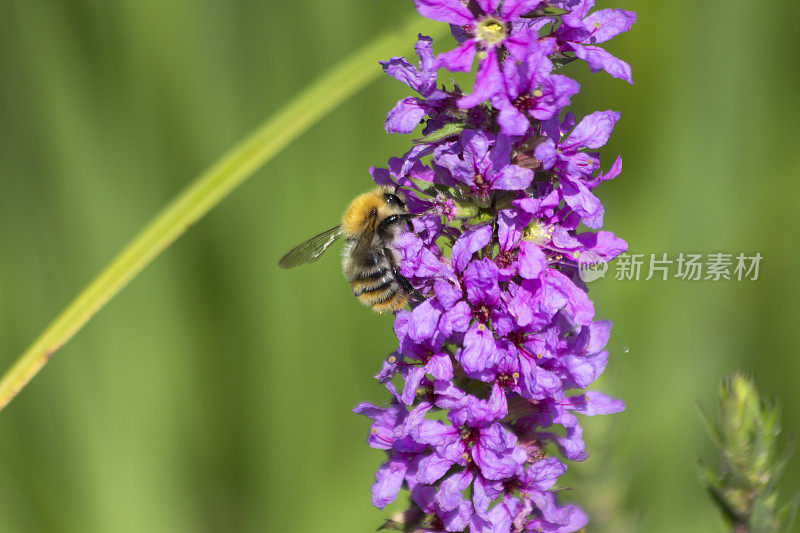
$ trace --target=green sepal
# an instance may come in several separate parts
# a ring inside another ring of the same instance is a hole
[[[494,213],[486,210],[481,210],[478,215],[467,220],[468,224],[473,225],[478,225],[487,222],[493,221],[495,217]]]
[[[467,127],[466,123],[458,122],[450,123],[421,138],[412,141],[419,144],[427,144],[439,141],[457,135]]]
[[[568,64],[574,62],[577,58],[577,57],[561,54],[563,55],[557,55],[550,58],[554,66],[554,70],[563,67]]]
[[[528,13],[520,16],[523,18],[534,18],[555,16],[559,16],[570,13],[567,10],[547,5],[549,6],[538,8]]]

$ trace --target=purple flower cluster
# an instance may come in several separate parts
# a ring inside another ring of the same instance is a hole
[[[609,261],[627,249],[627,243],[602,228],[604,207],[591,190],[622,171],[619,157],[604,174],[596,150],[605,144],[621,114],[610,111],[595,112],[578,121],[564,109],[579,90],[578,82],[553,71],[571,61],[585,60],[593,72],[600,70],[631,82],[630,66],[597,46],[632,27],[636,14],[611,8],[590,13],[594,0],[414,0],[419,14],[449,24],[459,46],[434,56],[431,38],[420,36],[416,46],[418,66],[398,57],[382,63],[386,73],[414,89],[418,96],[401,99],[389,113],[385,125],[387,132],[411,133],[423,121],[422,137],[404,157],[390,159],[387,169],[371,168],[374,181],[403,190],[413,218],[413,230],[400,235],[394,244],[400,259],[400,271],[418,291],[411,310],[397,311],[394,328],[399,344],[376,377],[393,396],[387,408],[362,403],[354,410],[373,419],[368,445],[386,451],[389,459],[378,469],[372,491],[372,503],[380,509],[396,499],[402,488],[410,491],[410,507],[403,517],[388,521],[386,527],[418,532],[574,532],[588,523],[579,506],[560,503],[554,486],[567,467],[559,457],[581,461],[587,456],[576,414],[592,415],[621,412],[624,403],[597,392],[579,392],[598,378],[606,366],[610,322],[594,320],[594,309],[580,276],[582,262]],[[479,59],[472,93],[437,86],[438,69],[469,72]]]

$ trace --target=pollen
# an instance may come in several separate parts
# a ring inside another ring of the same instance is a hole
[[[391,364],[397,363],[396,362],[396,358],[395,356],[391,356],[388,358],[388,362]]]
[[[541,89],[537,89],[532,93],[534,97],[539,98],[543,96],[543,92]]]
[[[533,220],[525,229],[523,232],[523,240],[539,245],[547,243],[550,239],[550,235],[543,225],[537,220]]]
[[[495,45],[502,41],[506,36],[506,29],[503,23],[493,18],[486,18],[479,22],[476,29],[476,37],[486,44]]]

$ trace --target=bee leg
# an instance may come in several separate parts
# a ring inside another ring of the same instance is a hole
[[[400,273],[399,269],[395,263],[394,257],[389,249],[384,248],[384,253],[389,263],[393,275],[396,280],[401,286],[406,293],[413,295],[421,300],[425,300],[425,298],[420,292],[416,290],[407,278]]]
[[[413,295],[421,300],[425,299],[423,295],[416,290],[407,278],[400,274],[399,269],[395,267],[391,270],[395,278],[404,290],[408,293]]]
[[[405,213],[407,214],[399,214],[391,215],[382,220],[378,225],[377,228],[379,235],[385,236],[386,231],[389,226],[393,224],[398,223],[402,221],[408,221],[417,215]]]

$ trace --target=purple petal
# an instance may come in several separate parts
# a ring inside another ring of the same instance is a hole
[[[503,44],[506,49],[515,60],[523,60],[527,58],[531,46],[537,43],[539,39],[538,30],[543,26],[536,27],[536,23],[521,23],[512,28],[512,32],[505,39]]]
[[[379,185],[388,186],[397,185],[393,178],[389,171],[386,169],[371,167],[369,171],[372,177],[374,182]]]
[[[473,262],[469,264],[464,272],[464,283],[469,301],[474,304],[487,304],[493,306],[500,300],[500,290],[498,284],[498,268],[496,264],[487,259],[481,259]]]
[[[515,165],[506,165],[502,170],[491,178],[492,182],[491,189],[510,190],[519,190],[527,188],[534,178],[534,171]]]
[[[504,0],[501,9],[501,15],[506,20],[510,20],[533,11],[541,2],[541,0]]]
[[[485,58],[481,59],[476,75],[476,80],[471,94],[458,100],[457,105],[463,109],[469,109],[474,107],[489,99],[494,95],[502,92],[504,87],[497,56],[496,50],[493,48],[488,50]]]
[[[605,261],[611,260],[628,249],[627,242],[615,236],[612,232],[604,231],[600,231],[596,233],[587,232],[577,235],[576,238],[586,249],[598,255]]]
[[[591,229],[598,229],[602,227],[604,214],[604,207],[598,198],[595,197],[584,184],[577,180],[571,180],[564,177],[559,182],[559,187],[563,195],[565,203],[574,211],[580,215],[585,225]]]
[[[375,474],[376,480],[372,487],[372,504],[376,507],[381,509],[396,499],[398,493],[401,487],[408,466],[404,462],[392,460],[383,464]]]
[[[453,377],[453,369],[452,362],[449,356],[445,354],[441,354],[432,356],[425,368],[425,371],[436,379],[439,380],[450,381]]]
[[[441,67],[453,72],[470,72],[476,52],[476,39],[470,39],[461,44],[460,46],[448,52],[440,54],[436,59]]]
[[[523,240],[520,244],[519,259],[519,273],[523,278],[530,279],[538,279],[541,274],[547,267],[547,259],[545,254],[537,245]]]
[[[516,475],[520,470],[527,457],[527,453],[516,446],[517,440],[513,434],[496,422],[488,428],[482,429],[478,441],[472,450],[472,455],[476,465],[480,468],[481,474],[489,480],[499,480]]]
[[[499,4],[500,0],[476,0],[477,4],[479,5],[483,12],[483,13],[487,15],[494,14]]]
[[[413,89],[417,90],[420,85],[421,80],[419,71],[403,57],[394,57],[387,61],[379,61],[385,73],[403,83]]]
[[[491,366],[494,362],[495,342],[493,333],[482,324],[474,324],[467,332],[464,338],[464,348],[460,355],[460,362],[462,366],[467,373],[474,373],[479,372]]]
[[[580,86],[577,82],[565,76],[559,75],[554,75],[547,78],[542,85],[542,96],[538,98],[533,109],[529,109],[532,117],[538,120],[545,120],[549,119],[555,115],[563,108],[569,105],[571,101],[571,97],[579,92]]]
[[[434,384],[434,392],[437,397],[436,406],[445,409],[456,409],[462,407],[464,403],[466,395],[463,391],[448,381],[436,381]]]
[[[462,299],[463,295],[462,291],[454,286],[448,281],[441,279],[437,279],[434,284],[434,289],[436,294],[436,298],[445,310],[451,309],[456,303]]]
[[[416,366],[409,370],[405,377],[405,382],[403,391],[400,398],[403,403],[409,406],[413,404],[416,396],[416,392],[422,379],[425,377],[425,368]]]
[[[492,103],[495,108],[499,109],[497,121],[501,128],[501,132],[506,135],[521,136],[525,134],[530,126],[530,122],[526,116],[521,112],[506,98],[495,98]]]
[[[621,173],[622,167],[622,162],[621,157],[618,156],[613,165],[605,175],[600,173],[596,180],[598,183],[604,181],[611,180],[617,177]]]
[[[517,324],[522,327],[527,326],[535,322],[538,317],[536,315],[535,303],[540,292],[540,285],[533,281],[529,280],[524,280],[522,285],[517,287],[516,291],[512,292],[512,297],[508,304],[508,310],[516,319]]]
[[[617,58],[608,52],[601,48],[596,46],[572,44],[573,51],[577,57],[586,61],[589,65],[591,72],[595,73],[600,70],[604,70],[613,77],[624,80],[633,85],[631,66],[624,61]]]
[[[476,168],[482,172],[489,168],[491,162],[492,152],[492,144],[494,140],[490,133],[479,130],[468,129],[462,133],[460,141],[463,148],[463,158],[470,163],[470,170],[473,174]]]
[[[583,22],[587,30],[591,31],[591,37],[586,41],[582,41],[592,44],[597,44],[605,42],[617,35],[628,31],[636,21],[636,13],[617,9],[603,9],[595,12],[586,17]]]
[[[596,149],[604,146],[607,142],[614,128],[614,126],[621,116],[620,112],[608,111],[598,111],[584,117],[561,145],[562,151],[573,151],[582,148]]]
[[[570,402],[567,408],[575,412],[590,416],[612,414],[624,411],[625,407],[623,401],[595,391],[588,391],[583,395],[569,398]]]
[[[440,324],[440,328],[444,334],[449,335],[455,332],[465,332],[469,327],[471,319],[471,310],[466,301],[461,301],[443,314]]]
[[[426,299],[423,303],[418,306],[411,312],[411,316],[408,325],[408,336],[417,343],[421,343],[428,339],[433,338],[437,330],[438,323],[442,312],[434,306],[432,300]]]
[[[533,367],[531,373],[533,377],[533,384],[530,389],[533,393],[532,399],[557,398],[563,395],[563,386],[562,382],[555,373],[546,370],[536,365],[532,365]]]
[[[419,34],[417,43],[415,45],[415,50],[420,59],[420,85],[416,90],[426,97],[436,89],[436,81],[438,69],[438,63],[432,51],[432,38]]]
[[[589,324],[594,316],[594,310],[593,305],[584,291],[580,289],[568,278],[564,274],[552,269],[548,269],[545,279],[546,291],[544,301],[553,300],[556,306],[564,308],[570,317],[576,324],[583,325]]]
[[[454,462],[444,458],[434,453],[421,460],[418,467],[417,478],[421,483],[428,484],[433,484],[446,474]]]
[[[456,271],[461,272],[465,269],[471,259],[473,254],[488,244],[492,235],[492,228],[489,224],[471,231],[465,232],[456,242],[452,247],[451,256],[451,261]]]
[[[521,239],[522,231],[530,220],[526,212],[520,213],[518,210],[508,210],[500,211],[498,219],[498,239],[501,252],[506,252],[514,248]]]
[[[536,490],[543,491],[548,490],[557,482],[558,478],[567,471],[567,467],[556,458],[546,458],[534,463],[530,468],[529,473],[531,478],[529,485]]]
[[[534,153],[534,157],[542,162],[542,168],[547,169],[551,169],[555,164],[557,160],[557,155],[555,143],[549,139],[536,146]]]
[[[575,355],[571,355],[564,358],[563,362],[571,375],[577,388],[586,388],[602,374],[606,367],[608,356],[608,352],[603,351],[589,356],[582,357]]]
[[[457,508],[449,512],[440,512],[436,514],[439,517],[447,532],[463,532],[469,524],[469,520],[473,513],[471,504],[467,501],[463,501]]]
[[[567,429],[565,437],[557,437],[555,440],[565,457],[574,461],[584,461],[588,456],[585,451],[585,444],[582,438],[582,428],[576,425]]]
[[[487,513],[491,504],[504,490],[502,483],[488,480],[479,475],[475,479],[473,485],[473,501],[476,512],[483,515]]]
[[[460,26],[464,26],[473,22],[474,18],[472,14],[466,6],[458,0],[414,0],[417,10],[422,16],[436,20]]]
[[[493,418],[497,420],[504,418],[508,413],[508,406],[505,394],[503,389],[499,384],[495,383],[492,388],[492,392],[489,399],[488,405]]]
[[[468,470],[464,470],[448,477],[440,484],[440,488],[435,497],[435,501],[442,510],[449,512],[458,507],[462,502],[463,498],[462,491],[466,489],[472,482],[473,476]]]
[[[424,420],[416,430],[415,439],[421,443],[436,446],[454,439],[458,439],[458,433],[456,429],[451,426],[448,426],[440,422],[431,420]]]
[[[562,508],[563,523],[560,528],[552,530],[552,533],[571,533],[579,530],[585,527],[588,523],[588,517],[582,509],[576,505],[572,504],[568,504]]]
[[[560,0],[559,2],[555,2],[558,6],[570,11],[570,15],[564,15],[563,19],[573,18],[577,20],[578,25],[580,25],[583,19],[594,6],[595,2],[594,0]]]
[[[384,128],[387,133],[399,133],[404,134],[411,133],[420,123],[427,113],[419,99],[412,97],[408,97],[398,101],[394,108],[388,112],[386,120],[384,124]]]
[[[596,353],[602,350],[606,345],[608,341],[612,327],[612,323],[609,321],[597,321],[591,323],[588,328],[589,332],[589,341],[586,350],[589,353]]]

